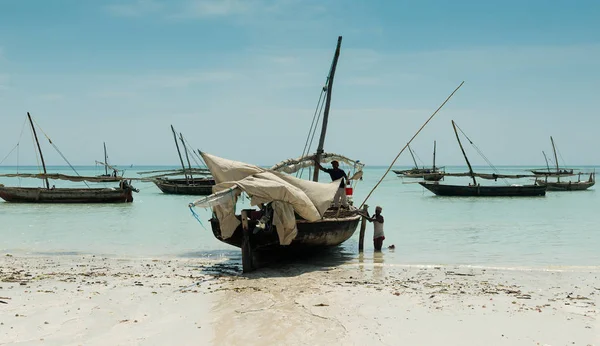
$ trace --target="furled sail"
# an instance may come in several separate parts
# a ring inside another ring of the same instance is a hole
[[[214,194],[191,204],[195,206],[212,206],[219,221],[223,238],[230,238],[240,222],[235,216],[235,204],[241,192],[245,192],[251,199],[251,205],[255,206],[264,203],[271,203],[274,211],[273,222],[277,229],[281,245],[289,245],[297,233],[295,214],[308,221],[316,221],[322,218],[325,212],[329,207],[339,186],[339,181],[328,183],[320,183],[299,179],[289,175],[241,162],[229,160],[205,153],[201,154],[217,184],[213,187]]]
[[[288,173],[291,174],[296,172],[303,168],[314,166],[315,153],[297,158],[285,160],[271,167],[271,170]],[[326,163],[336,161],[355,167],[356,171],[362,171],[364,164],[357,160],[353,160],[345,156],[339,154],[331,153],[323,153],[321,156],[321,162]]]
[[[33,178],[42,179],[61,180],[65,180],[75,182],[81,182],[85,181],[90,182],[114,182],[114,179],[131,180],[136,180],[131,178],[115,177],[106,177],[100,176],[96,177],[84,176],[76,176],[53,173],[44,174],[42,173],[37,174],[19,173],[13,173],[9,174],[1,174],[0,177],[10,177]]]

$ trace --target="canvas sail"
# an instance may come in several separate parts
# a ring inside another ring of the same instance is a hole
[[[322,218],[325,212],[329,207],[339,186],[339,181],[328,183],[320,183],[299,179],[282,173],[269,170],[245,163],[226,159],[205,153],[201,153],[216,182],[212,195],[194,202],[194,206],[212,206],[216,216],[219,220],[223,238],[230,238],[241,222],[235,217],[235,211],[234,207],[240,194],[244,192],[250,197],[253,207],[262,203],[271,203],[274,212],[273,223],[276,227],[281,245],[289,245],[295,237],[297,233],[295,213],[307,221],[316,221]]]

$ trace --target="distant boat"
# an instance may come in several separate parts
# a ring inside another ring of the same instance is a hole
[[[212,186],[216,184],[212,177],[199,177],[198,174],[205,175],[209,174],[207,169],[201,169],[193,168],[192,169],[187,146],[181,133],[179,135],[179,139],[183,146],[188,165],[186,168],[182,157],[176,132],[171,124],[174,139],[182,168],[182,170],[176,170],[154,171],[152,173],[162,172],[162,174],[148,178],[164,193],[168,194],[191,195],[212,195]],[[172,175],[184,175],[184,178],[168,178]],[[141,172],[138,174],[145,174],[151,172]]]
[[[457,174],[445,173],[444,176],[462,176],[467,175],[471,177],[473,184],[466,185],[457,185],[423,182],[418,183],[433,193],[440,196],[481,197],[515,197],[538,196],[544,196],[546,192],[546,187],[537,185],[517,185],[517,184],[505,186],[482,186],[477,183],[475,176],[487,179],[508,178],[519,178],[522,176],[516,176],[493,174],[479,174],[474,172],[465,152],[459,137],[454,120],[452,122],[453,128],[459,145],[470,171],[466,174],[462,173]]]
[[[3,177],[23,177],[44,179],[45,187],[40,188],[36,187],[8,187],[0,184],[0,197],[8,202],[35,203],[124,203],[133,201],[132,191],[138,192],[125,180],[121,180],[118,188],[56,188],[49,185],[49,179],[56,179],[74,181],[106,182],[110,181],[102,177],[71,176],[60,174],[48,174],[46,168],[44,158],[33,122],[29,113],[27,114],[39,153],[43,169],[44,174],[24,174],[20,173],[12,174],[4,174]]]
[[[103,144],[104,148],[104,162],[102,162],[96,161],[97,164],[100,164],[104,166],[105,170],[105,174],[99,175],[96,177],[105,178],[106,183],[107,182],[117,182],[121,180],[123,172],[119,178],[118,173],[119,170],[112,166],[108,164],[108,159],[105,141]],[[112,175],[108,171],[109,167],[112,171]]]
[[[392,171],[398,175],[403,176],[409,178],[421,178],[427,181],[438,181],[442,179],[444,171],[439,169],[435,164],[436,154],[436,143],[434,140],[433,160],[433,164],[431,168],[419,168],[413,153],[413,150],[408,146],[409,151],[413,160],[415,167],[411,169],[407,170],[394,170]]]
[[[559,168],[555,144],[553,139],[551,135],[551,141],[555,158],[556,167],[556,171],[554,171],[556,179],[556,181],[548,181],[548,176],[547,174],[544,180],[536,180],[536,184],[540,186],[545,186],[550,191],[576,191],[585,190],[595,185],[595,172],[589,173],[589,177],[587,181],[580,181],[581,175],[580,173],[578,181],[571,181],[569,180],[565,181],[561,181],[559,177],[564,176],[562,173],[567,170]],[[573,174],[573,169],[569,171]],[[548,171],[550,170],[548,166]]]
[[[535,169],[530,171],[535,175],[547,177],[550,176],[554,177],[567,176],[571,176],[575,175],[573,171],[573,169],[569,169],[563,168],[564,169],[551,170],[548,161],[548,159],[544,151],[542,151],[543,156],[544,156],[547,168],[546,170],[541,170]]]

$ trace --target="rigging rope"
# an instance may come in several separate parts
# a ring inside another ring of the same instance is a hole
[[[301,157],[305,156],[310,152],[318,124],[325,104],[326,98],[322,96],[328,91],[331,73],[333,69],[333,65],[335,61],[335,55],[331,62],[329,72],[326,78],[325,86],[321,90],[319,100],[317,104],[311,125],[303,151]],[[301,177],[304,170],[304,166],[296,173],[296,177]],[[310,142],[308,141],[310,137]],[[317,167],[314,168],[318,169]]]
[[[325,93],[324,87],[320,92],[320,96],[317,104],[315,110],[309,131],[306,140],[305,145],[301,157],[307,155],[310,151],[318,125],[326,99],[323,96]],[[301,176],[305,168],[301,168],[296,174],[296,178]]]
[[[40,130],[48,140],[49,142],[59,154],[63,159],[75,173],[76,175],[81,177],[81,176],[68,160],[66,158],[58,148],[52,141],[49,137],[43,130],[40,125],[39,125],[35,119],[33,119],[33,120]],[[82,181],[89,189],[90,187],[85,180]]]
[[[431,120],[443,107],[461,87],[464,83],[464,80],[447,98],[436,110],[419,129],[397,155],[392,162],[386,171],[367,196],[361,204],[359,208],[360,210],[370,197],[375,190],[380,184],[392,168],[398,158],[408,146],[424,128]]]
[[[457,126],[455,122],[455,125],[463,135],[476,150],[479,154],[486,162],[492,169],[496,174],[500,174],[499,170],[494,166],[491,162],[483,153],[473,142],[458,125]],[[505,183],[506,185],[510,185],[506,179],[505,178],[501,178]]]
[[[1,165],[12,153],[13,151],[14,153],[15,149],[18,149],[19,145],[19,143],[17,143],[10,151],[0,162]]]
[[[422,166],[425,167],[425,163],[424,162],[418,155],[415,150],[411,148],[412,151],[416,157],[419,162],[421,162]],[[418,166],[417,167],[418,169]]]

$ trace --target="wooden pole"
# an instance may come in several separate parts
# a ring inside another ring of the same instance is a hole
[[[452,119],[452,125],[457,139],[461,150],[464,157],[468,166],[470,175],[472,178],[475,187],[477,184],[473,170],[471,165],[467,157],[461,142],[459,136],[457,132],[456,126],[454,121]]]
[[[241,250],[242,250],[242,265],[243,273],[247,273],[254,270],[252,260],[252,250],[250,238],[250,231],[248,225],[248,211],[244,209],[241,212],[241,218],[243,234]]]
[[[415,167],[415,169],[418,169],[418,165],[414,156],[412,148],[411,149],[409,145],[408,148],[408,149],[410,153],[414,163]]]
[[[321,160],[321,156],[323,152],[324,142],[326,134],[332,91],[333,83],[337,64],[340,52],[341,44],[342,40],[342,36],[339,36],[338,39],[333,61],[328,79],[327,86],[327,96],[324,113],[321,133],[315,159],[315,169],[313,175],[313,181],[317,182],[319,178],[319,170],[318,166]]]
[[[172,124],[171,127],[173,133],[174,139],[177,149],[180,161],[185,177],[187,183],[189,184],[188,176],[186,172],[185,166],[183,161],[178,143],[176,133]]]
[[[402,149],[396,156],[380,179],[372,189],[369,193],[365,199],[361,204],[360,208],[365,204],[375,190],[381,183],[386,176],[392,168],[396,161],[406,148],[416,137],[425,127],[432,119],[443,107],[462,86],[464,84],[464,80],[447,98],[436,110],[425,122],[419,129]]]
[[[359,237],[359,252],[362,252],[364,248],[364,239],[366,228],[367,219],[364,215],[361,220],[360,232]],[[364,214],[368,214],[368,205],[364,204],[366,205],[363,205],[363,209]]]
[[[105,165],[105,175],[108,175],[108,168],[107,164],[108,166],[107,154],[105,142],[103,142],[104,148]]]
[[[432,170],[433,172],[431,173],[435,173],[436,171],[435,163],[436,155],[436,141],[434,141],[433,159],[433,165]]]
[[[47,172],[43,155],[38,139],[36,131],[29,112],[27,112],[27,114],[34,136],[38,149],[40,155],[44,173],[45,175],[48,173]],[[46,175],[45,179],[47,189],[50,189],[49,182],[47,176]]]
[[[544,151],[542,151],[543,155],[544,156],[547,167],[547,169],[549,173],[551,172],[548,161],[547,157]]]
[[[188,165],[190,174],[189,173],[191,181],[192,179],[192,184],[194,180],[191,172],[192,170],[192,169],[188,153],[187,147],[183,138],[182,133],[180,133],[180,139],[184,148],[184,151]]]
[[[553,149],[555,160],[557,172],[557,182],[560,182],[560,174],[559,165],[557,157],[556,149],[555,148],[555,144],[553,140],[552,136],[550,137]]]

